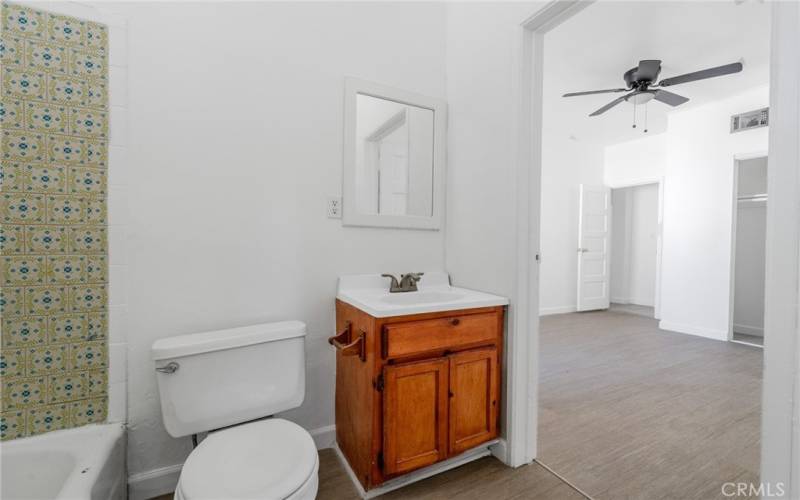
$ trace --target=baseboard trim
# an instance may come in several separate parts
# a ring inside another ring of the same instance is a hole
[[[184,463],[180,463],[131,475],[128,478],[128,500],[145,500],[174,492]],[[323,449],[335,447],[335,425],[331,425],[308,431],[314,440],[317,449]]]
[[[371,499],[435,475],[484,457],[492,455],[490,447],[500,442],[495,440],[463,453],[458,456],[407,474],[392,480],[385,482],[382,486],[366,491],[356,477],[349,464],[337,444],[332,447],[336,455],[355,487],[361,499]]]
[[[764,333],[763,328],[745,325],[737,324],[733,324],[733,332],[738,333],[749,335],[758,336],[764,337]]]
[[[128,500],[145,500],[162,495],[168,494],[175,491],[183,464],[181,463],[131,475],[128,479]]]
[[[724,330],[717,330],[708,328],[662,320],[659,321],[659,329],[680,333],[692,335],[717,340],[724,341],[728,341],[728,332]]]
[[[558,314],[577,312],[577,308],[574,304],[570,306],[563,306],[544,308],[540,308],[539,315],[544,316]]]
[[[335,425],[331,425],[309,431],[313,439],[318,450],[332,448],[336,442],[336,436]]]

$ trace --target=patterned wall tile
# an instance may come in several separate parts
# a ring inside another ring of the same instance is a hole
[[[0,255],[11,255],[24,253],[24,233],[24,226],[5,224],[0,224]]]
[[[95,227],[85,226],[79,227],[72,227],[70,235],[70,248],[72,252],[79,253],[107,253],[107,247],[106,228],[102,226]]]
[[[20,287],[0,287],[0,315],[4,318],[8,318],[12,316],[18,316],[24,313],[25,306],[24,299],[24,288]],[[4,327],[3,332],[3,342],[6,342],[6,338],[13,335],[14,332]]]
[[[21,317],[19,318],[7,318],[3,320],[3,332],[2,337],[3,347],[25,347],[44,344],[46,340],[46,318],[42,317]]]
[[[0,349],[0,376],[4,379],[11,377],[23,377],[26,373],[26,352],[21,349]]]
[[[4,224],[23,223],[44,223],[46,212],[45,196],[37,194],[6,194],[4,193],[0,199],[0,219]]]
[[[68,288],[63,286],[43,286],[41,287],[30,287],[25,289],[26,309],[26,314],[37,315],[44,315],[62,313],[68,312],[71,308],[68,293]]]
[[[8,160],[31,161],[36,162],[43,161],[45,153],[45,136],[39,132],[31,131],[3,130],[2,143],[3,159]]]
[[[108,326],[108,318],[106,313],[100,312],[94,312],[87,315],[87,335],[89,340],[97,340],[107,338]]]
[[[105,421],[107,409],[107,398],[99,398],[95,399],[89,399],[70,403],[70,417],[74,426],[84,425],[101,422]]]
[[[25,189],[28,192],[45,193],[65,193],[67,184],[67,173],[65,167],[32,164],[27,166],[25,180]]]
[[[48,257],[47,268],[47,280],[48,284],[69,284],[84,283],[87,281],[86,256],[75,255],[73,256],[62,256]]]
[[[46,78],[45,73],[34,71],[30,71],[13,67],[3,67],[2,80],[3,95],[18,98],[40,99],[41,100],[45,99],[46,85]]]
[[[65,372],[69,356],[69,349],[67,345],[50,345],[48,346],[42,346],[29,349],[27,355],[27,374],[31,376],[37,376],[54,373],[60,373]]]
[[[70,192],[74,194],[86,194],[96,196],[102,196],[106,194],[106,188],[107,182],[105,169],[73,167],[70,170],[69,180]]]
[[[31,70],[45,71],[49,73],[60,74],[65,74],[67,70],[67,60],[68,52],[66,48],[36,41],[28,40],[25,46],[25,59],[27,62],[27,67]]]
[[[83,199],[70,196],[60,196],[54,195],[47,197],[47,209],[48,213],[47,222],[51,224],[77,224],[85,222],[85,204]]]
[[[3,65],[22,66],[24,63],[24,39],[14,36],[10,33],[3,33],[0,37],[0,61]]]
[[[70,77],[57,75],[49,75],[47,82],[47,92],[49,101],[61,104],[81,105],[82,106],[87,104],[88,88],[87,83],[82,80]]]
[[[10,128],[15,128],[20,129],[24,127],[24,110],[23,101],[13,98],[3,98],[0,102],[0,125],[3,129]]]
[[[72,344],[70,347],[70,369],[75,370],[82,370],[102,368],[107,366],[107,345],[103,340],[96,342],[88,342],[80,344]]]
[[[105,285],[94,284],[90,285],[76,286],[71,287],[72,311],[76,312],[101,311],[106,309],[107,303],[107,291]]]
[[[34,377],[32,378],[14,378],[3,381],[3,408],[12,410],[37,405],[44,405],[46,402],[46,385],[45,378],[41,377]]]
[[[68,252],[68,242],[69,234],[66,226],[50,226],[38,225],[36,226],[28,226],[25,233],[25,248],[28,253],[62,254]]]
[[[66,315],[50,316],[48,323],[48,341],[51,343],[68,343],[88,340],[87,315],[83,314],[70,314]]]
[[[48,161],[59,164],[80,164],[85,163],[85,158],[86,140],[82,138],[58,135],[51,135],[47,137],[48,151]]]
[[[88,390],[88,383],[85,373],[76,372],[68,375],[62,375],[50,376],[48,385],[49,387],[48,401],[52,403],[63,402],[82,398],[87,396]]]
[[[52,42],[68,46],[80,46],[85,45],[85,40],[86,22],[70,17],[50,14],[48,17],[48,39]]]
[[[108,124],[107,119],[107,113],[95,110],[79,108],[70,108],[70,134],[92,137],[98,137],[105,138],[107,135]]]
[[[3,192],[25,192],[25,180],[26,174],[24,165],[20,163],[10,162],[3,162],[2,167],[2,188]]]
[[[0,439],[5,440],[15,439],[19,437],[23,437],[27,435],[26,422],[26,410],[18,410],[16,411],[3,412],[0,416]]]
[[[69,71],[72,76],[84,78],[100,78],[105,79],[107,74],[106,59],[106,55],[102,53],[92,52],[76,49],[72,49],[69,57],[70,61]]]
[[[28,102],[25,112],[25,121],[27,129],[39,132],[45,132],[66,133],[68,124],[68,112],[66,108],[57,104],[47,104],[35,102]]]
[[[33,9],[2,0],[2,28],[0,32],[0,126],[0,313],[2,320],[0,371],[2,378],[2,410],[0,428],[4,440],[95,422],[106,419],[108,375],[107,246],[108,84],[108,28],[97,23]]]
[[[34,285],[43,284],[46,271],[46,261],[44,257],[40,256],[20,256],[16,257],[2,257],[2,271],[0,274],[0,282],[3,286]]]
[[[54,404],[38,408],[28,410],[27,421],[28,424],[27,433],[31,435],[50,431],[63,429],[69,427],[70,422],[69,415],[69,408],[68,404]]]

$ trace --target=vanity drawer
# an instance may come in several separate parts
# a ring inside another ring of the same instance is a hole
[[[498,316],[493,313],[482,313],[406,322],[383,325],[382,340],[382,352],[383,358],[401,357],[425,352],[446,350],[463,346],[496,342],[499,334],[498,329],[499,325]]]

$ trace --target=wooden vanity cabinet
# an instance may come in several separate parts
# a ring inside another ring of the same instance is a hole
[[[337,301],[336,310],[338,335],[330,340],[336,347],[336,432],[338,446],[366,491],[387,480],[458,455],[497,437],[499,419],[504,310],[502,306],[382,318],[375,318],[345,302]]]

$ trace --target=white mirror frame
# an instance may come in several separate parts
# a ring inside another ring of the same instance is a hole
[[[352,77],[345,77],[343,177],[342,221],[344,226],[357,226],[412,229],[438,230],[443,226],[445,199],[446,125],[446,104],[444,100],[429,97]],[[365,95],[432,110],[434,114],[432,216],[366,214],[357,212],[355,204],[356,194],[356,146],[357,98],[358,94]]]

